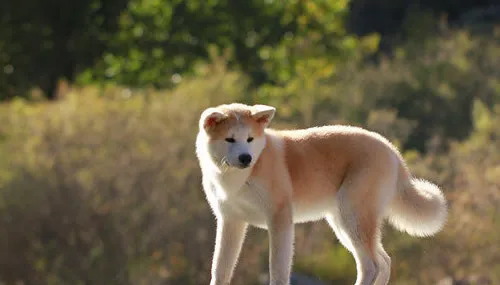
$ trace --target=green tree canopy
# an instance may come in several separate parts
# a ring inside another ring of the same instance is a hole
[[[54,96],[57,81],[63,77],[72,81],[77,73],[87,67],[92,65],[95,60],[106,48],[106,39],[116,28],[115,18],[125,6],[127,0],[95,0],[67,1],[49,0],[45,1],[26,0],[22,1],[0,1],[0,66],[3,70],[0,74],[0,100],[22,94],[31,87],[40,87],[48,97]]]

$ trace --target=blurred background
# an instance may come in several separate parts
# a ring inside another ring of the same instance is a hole
[[[214,218],[203,195],[194,146],[199,116],[203,108],[225,102],[264,103],[278,107],[274,128],[292,128],[338,123],[362,126],[384,134],[400,148],[414,172],[443,186],[450,205],[450,218],[444,230],[433,238],[416,239],[387,227],[383,240],[392,259],[392,284],[500,284],[500,4],[495,0],[317,0],[237,0],[84,0],[78,1],[4,0],[0,4],[0,285],[77,285],[208,284],[214,236]],[[353,258],[338,242],[324,222],[297,226],[294,274],[315,278],[318,284],[354,284],[356,272]],[[265,284],[268,253],[266,232],[254,229],[249,232],[234,278],[234,284]]]

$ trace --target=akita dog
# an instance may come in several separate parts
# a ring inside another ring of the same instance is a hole
[[[338,125],[326,126],[295,130],[275,130],[267,128],[275,113],[273,106],[232,103],[206,109],[201,115],[196,143],[196,151],[203,177],[203,188],[217,221],[217,230],[212,265],[211,285],[225,285],[229,284],[238,259],[248,225],[268,229],[270,250],[269,259],[270,285],[289,285],[293,254],[294,224],[325,219],[340,241],[354,256],[357,267],[356,285],[387,284],[390,277],[390,258],[381,244],[381,227],[385,218],[398,229],[414,236],[430,236],[441,230],[447,218],[447,202],[439,187],[428,181],[412,177],[400,153],[388,140],[376,133],[357,127]]]

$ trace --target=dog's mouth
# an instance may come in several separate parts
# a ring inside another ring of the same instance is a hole
[[[244,169],[249,167],[251,165],[249,164],[245,164],[239,163],[236,167],[240,169]]]
[[[233,168],[240,169],[245,169],[251,166],[251,163],[246,164],[242,163],[233,164],[228,161],[227,158],[223,158],[221,162],[220,168],[223,169]]]
[[[249,165],[251,164],[245,164],[239,163],[234,165],[232,164],[227,163],[226,166],[229,167],[235,168],[238,169],[245,169],[251,166]]]

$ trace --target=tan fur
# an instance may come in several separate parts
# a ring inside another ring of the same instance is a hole
[[[224,139],[227,134],[229,129],[239,124],[243,124],[251,126],[252,131],[252,135],[257,136],[263,136],[263,129],[258,123],[251,119],[250,112],[247,110],[225,110],[225,112],[228,116],[228,118],[222,121],[214,128],[209,131],[209,138],[213,140],[217,140]]]
[[[341,126],[327,126],[298,130],[274,130],[266,128],[274,114],[274,107],[262,105],[229,104],[207,109],[200,118],[200,130],[197,141],[197,153],[203,175],[203,186],[209,202],[218,220],[218,232],[213,264],[211,285],[229,283],[244,237],[247,224],[268,230],[270,239],[270,273],[271,285],[288,285],[293,255],[293,224],[326,219],[343,245],[352,252],[356,260],[358,275],[356,285],[378,284],[385,285],[390,279],[390,259],[382,246],[380,238],[382,221],[387,217],[394,226],[413,235],[431,235],[440,230],[446,219],[446,200],[437,186],[427,181],[413,179],[398,150],[388,141],[380,135],[357,127]],[[242,153],[251,155],[253,163],[243,168],[238,160]],[[204,127],[213,118],[217,118],[217,124]],[[227,137],[236,138],[235,142],[225,142]],[[223,228],[239,229],[231,232]],[[245,141],[253,136],[254,142]]]

